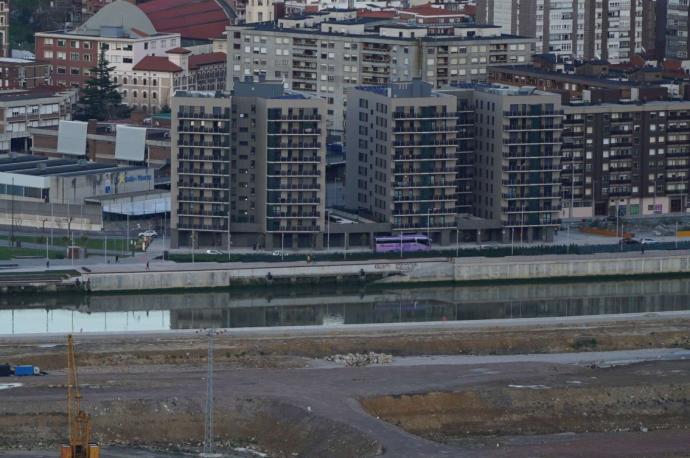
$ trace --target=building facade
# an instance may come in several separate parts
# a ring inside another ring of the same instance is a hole
[[[10,46],[9,48],[10,42],[10,0],[0,1],[0,57],[11,57]]]
[[[272,249],[276,248],[321,247],[323,243],[325,204],[325,101],[284,90],[281,83],[261,83],[238,82],[231,93],[207,92],[178,92],[173,99],[172,148],[172,205],[171,222],[173,246],[251,246]]]
[[[477,22],[485,24],[495,24],[501,26],[505,32],[538,38],[535,51],[539,53],[552,53],[562,57],[590,60],[595,59],[603,59],[616,63],[626,61],[633,55],[644,52],[644,11],[649,9],[644,0],[499,0],[479,0],[477,8]]]
[[[101,50],[110,66],[114,67],[112,75],[121,78],[131,78],[134,67],[140,60],[148,56],[166,56],[166,51],[180,46],[180,34],[158,33],[146,15],[135,5],[119,0],[106,6],[82,25],[71,31],[40,32],[35,34],[37,59],[49,62],[53,68],[53,81],[55,85],[69,87],[83,87],[90,78],[90,69],[96,65]]]
[[[35,127],[57,126],[60,120],[71,120],[72,107],[77,102],[77,94],[75,90],[69,89],[62,91],[49,88],[40,88],[29,91],[15,91],[0,95],[0,152],[21,151],[28,151],[30,136],[29,128]]]
[[[688,211],[688,185],[690,178],[690,101],[661,100],[644,103],[628,102],[593,104],[573,104],[564,106],[563,155],[562,181],[563,185],[563,218],[575,218],[598,216],[615,216],[617,211],[620,216],[636,216]]]
[[[433,91],[431,84],[416,80],[408,83],[393,83],[387,86],[358,86],[349,90],[348,99],[346,145],[346,207],[377,222],[391,223],[394,233],[424,233],[437,243],[448,244],[456,226],[457,182],[456,163],[458,159],[456,101],[455,97]]]
[[[49,63],[40,61],[11,58],[0,58],[0,89],[4,90],[11,89],[33,89],[39,87],[52,85],[51,71],[51,67]]]
[[[291,89],[317,95],[327,100],[329,129],[343,131],[345,103],[344,89],[360,85],[385,85],[392,82],[421,78],[437,87],[466,82],[481,82],[486,80],[488,69],[495,65],[529,62],[533,40],[500,34],[495,27],[458,26],[453,28],[453,35],[429,35],[427,26],[410,26],[384,20],[355,20],[355,13],[336,11],[295,19],[280,19],[277,24],[260,24],[228,27],[228,42],[227,87],[231,88],[235,80],[242,80],[249,76],[257,78],[262,76],[283,81]]]
[[[475,181],[475,216],[490,220],[499,220],[504,230],[502,240],[551,241],[556,230],[560,225],[560,171],[562,116],[560,95],[523,88],[483,88],[475,92],[476,140]]]
[[[665,57],[683,60],[687,60],[689,56],[690,42],[689,23],[690,25],[690,3],[686,0],[665,0],[666,4],[665,19]]]
[[[537,2],[534,0],[478,0],[477,3],[475,20],[480,24],[492,24],[500,27],[504,33],[529,37],[536,37],[536,8]]]

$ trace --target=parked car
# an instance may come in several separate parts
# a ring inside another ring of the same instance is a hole
[[[649,238],[641,238],[640,241],[641,244],[651,244],[658,243],[655,239]]]
[[[222,251],[209,249],[210,250],[206,250],[206,254],[213,255],[220,255],[225,254]]]
[[[640,244],[640,241],[634,238],[627,237],[622,239],[621,240],[621,241],[623,244],[630,245]]]
[[[152,230],[145,230],[147,231],[140,232],[138,235],[138,237],[143,238],[145,237],[154,238],[158,237],[158,235],[156,231]]]

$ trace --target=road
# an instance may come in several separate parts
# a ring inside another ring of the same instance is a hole
[[[218,368],[215,373],[216,398],[220,404],[230,399],[267,399],[300,409],[304,415],[333,421],[377,441],[385,450],[385,456],[397,457],[506,456],[615,456],[592,454],[592,450],[603,450],[618,442],[623,442],[620,456],[634,456],[638,450],[647,456],[683,453],[688,431],[659,431],[646,434],[608,433],[544,437],[538,441],[513,437],[496,438],[499,448],[468,448],[437,443],[418,437],[368,414],[357,400],[364,398],[392,394],[456,391],[487,386],[555,386],[575,379],[586,385],[598,386],[638,377],[643,384],[646,376],[637,365],[614,369],[590,369],[590,365],[606,366],[653,360],[658,374],[687,373],[690,368],[690,351],[677,349],[541,355],[434,358],[399,358],[393,365],[357,368],[327,367],[320,360],[303,369],[236,369]],[[145,399],[152,402],[203,393],[205,367],[162,367],[143,373],[144,367],[125,367],[116,368],[86,368],[80,371],[84,395],[90,405],[104,405],[113,400]],[[3,407],[10,413],[22,405],[43,404],[49,405],[64,402],[64,393],[51,387],[64,383],[65,373],[56,372],[44,377],[23,379],[26,385],[12,390],[12,396]]]

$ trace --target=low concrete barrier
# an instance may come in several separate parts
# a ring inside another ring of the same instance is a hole
[[[387,284],[404,283],[463,282],[613,277],[690,273],[690,251],[654,251],[647,254],[633,253],[586,255],[560,255],[490,258],[446,258],[388,261],[296,263],[284,263],[217,266],[213,265],[186,270],[135,271],[127,272],[85,272],[77,280],[86,289],[93,292],[215,288],[224,288],[242,286],[268,286],[284,284],[309,284],[325,282],[373,282]]]

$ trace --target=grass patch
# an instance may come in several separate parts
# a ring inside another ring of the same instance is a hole
[[[10,260],[16,257],[21,256],[30,256],[45,257],[45,250],[39,249],[24,248],[20,248],[0,247],[0,260]],[[50,252],[50,259],[64,259],[64,253]]]

